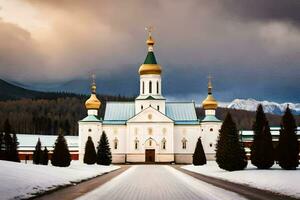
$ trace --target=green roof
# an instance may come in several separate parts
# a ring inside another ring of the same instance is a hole
[[[217,119],[215,115],[206,115],[203,120],[200,121],[203,122],[221,122],[221,120]]]
[[[144,64],[157,64],[156,58],[155,57],[154,52],[150,51],[149,51],[144,62]]]
[[[102,120],[98,119],[98,117],[94,115],[88,115],[88,116],[81,120],[79,121],[82,122],[99,122]]]

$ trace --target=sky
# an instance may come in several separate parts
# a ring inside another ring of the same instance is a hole
[[[237,98],[253,98],[259,100],[270,100],[280,102],[300,102],[300,88],[299,84],[300,70],[300,0],[189,0],[185,1],[175,0],[153,1],[91,0],[0,0],[0,78],[38,88],[88,92],[90,75],[94,72],[97,76],[98,92],[109,94],[136,95],[138,91],[138,68],[144,60],[147,52],[145,42],[147,35],[145,27],[150,25],[154,27],[153,36],[156,42],[154,49],[157,60],[163,70],[163,93],[171,99],[180,99],[200,101],[207,95],[207,78],[210,73],[213,77],[214,95],[219,101],[227,102]]]

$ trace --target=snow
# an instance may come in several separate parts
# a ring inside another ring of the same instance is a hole
[[[88,165],[82,164],[77,161],[73,161],[69,167],[56,167],[49,165],[48,166],[28,164],[11,162],[0,160],[0,178],[1,176],[0,189],[1,199],[21,199],[30,197],[35,196],[34,194],[54,189],[60,186],[71,184],[106,173],[119,168],[118,166],[114,166]]]
[[[282,104],[274,102],[266,101],[258,101],[254,99],[236,99],[234,100],[226,106],[227,108],[238,109],[246,110],[251,111],[256,111],[258,105],[261,104],[262,104],[265,112],[270,113],[276,114],[280,114],[284,113],[284,112],[288,104],[289,106],[289,108],[296,114],[300,114],[300,103],[282,103]]]
[[[193,199],[202,200],[233,200],[246,199],[235,193],[230,192],[201,181],[179,171],[169,166],[163,165],[136,165],[131,167],[126,171],[105,184],[90,192],[78,198],[78,200],[105,199],[114,200],[118,200],[122,199],[127,200],[153,200],[151,199],[160,200],[189,200]]]
[[[267,170],[259,170],[254,166],[249,163],[247,169],[239,171],[230,172],[220,169],[215,161],[209,161],[207,165],[201,166],[189,165],[181,167],[187,170],[209,176],[226,180],[237,183],[244,184],[260,189],[268,190],[270,191],[300,198],[300,169],[294,170],[282,170],[279,165],[274,165],[271,169]]]

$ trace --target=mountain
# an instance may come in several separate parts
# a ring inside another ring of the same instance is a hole
[[[300,103],[282,103],[282,104],[274,102],[264,101],[258,101],[254,99],[236,99],[234,100],[225,107],[239,110],[256,111],[258,105],[261,104],[262,104],[263,107],[265,112],[279,115],[283,114],[288,104],[294,114],[299,115],[300,115]]]
[[[61,97],[71,97],[82,96],[73,93],[59,92],[44,92],[27,89],[23,87],[10,83],[1,79],[0,80],[0,101],[7,100],[29,99],[55,99]]]

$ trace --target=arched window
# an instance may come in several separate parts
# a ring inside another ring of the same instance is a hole
[[[114,140],[114,148],[115,150],[118,149],[118,139],[116,137]]]
[[[152,83],[153,82],[149,81],[149,92],[151,95],[152,91]]]
[[[141,110],[143,110],[143,105],[141,105]]]
[[[165,150],[166,148],[166,139],[164,137],[162,140],[162,149]]]
[[[139,140],[136,138],[134,142],[134,145],[136,151],[138,148]]]
[[[159,94],[159,82],[157,80],[157,84],[156,87],[157,85],[156,91],[157,89],[157,94]]]
[[[159,107],[160,108],[158,104],[157,106],[157,110],[159,111]]]
[[[149,146],[152,146],[152,139],[150,139],[149,142]]]
[[[91,132],[92,130],[93,129],[88,129],[88,132]]]
[[[187,147],[187,141],[185,137],[182,139],[182,149],[186,149]]]
[[[146,93],[145,92],[145,84],[143,80],[142,85],[142,94]]]
[[[211,133],[213,130],[213,128],[210,128]]]

